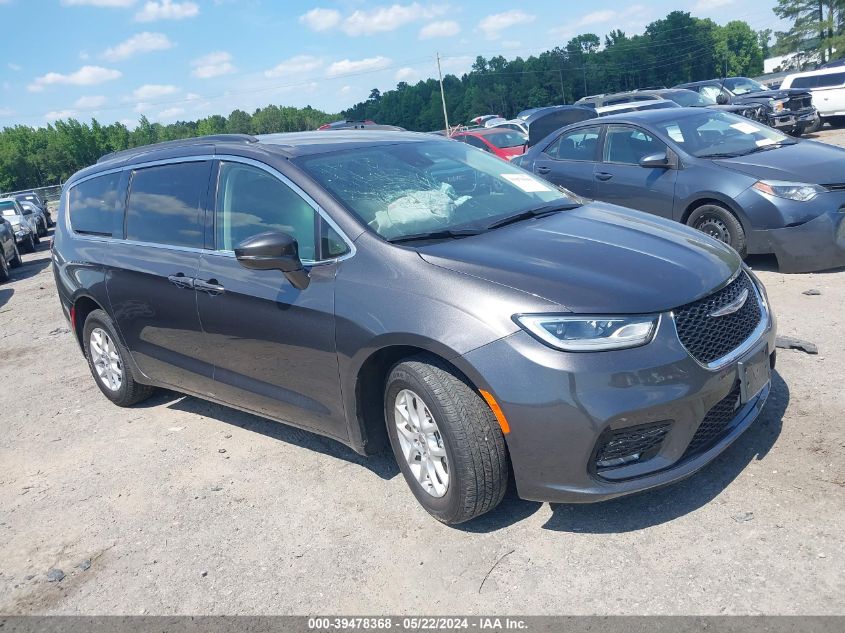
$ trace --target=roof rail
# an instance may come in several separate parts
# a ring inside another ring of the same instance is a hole
[[[104,155],[97,160],[98,164],[106,161],[138,155],[165,148],[172,147],[187,146],[219,142],[242,143],[258,143],[258,138],[247,134],[217,134],[173,140],[112,152]]]

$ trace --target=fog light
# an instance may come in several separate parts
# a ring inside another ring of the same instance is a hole
[[[638,452],[630,455],[597,461],[595,465],[599,468],[619,467],[626,464],[638,461],[642,454]]]

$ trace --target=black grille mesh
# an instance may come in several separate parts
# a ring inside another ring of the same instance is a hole
[[[742,344],[751,334],[761,320],[761,310],[750,279],[743,271],[736,279],[723,289],[702,299],[679,308],[674,311],[676,327],[681,342],[693,357],[705,364],[710,363],[724,356]],[[720,317],[708,316],[714,311],[728,304],[739,296],[743,290],[748,290],[748,297],[744,305],[735,313]]]
[[[637,462],[646,461],[658,453],[662,443],[668,433],[671,422],[665,421],[620,429],[606,434],[599,441],[599,445],[595,459],[597,470],[601,470],[599,463],[639,453],[640,457]]]
[[[710,409],[699,426],[682,458],[683,459],[696,455],[707,450],[717,443],[729,430],[739,408],[740,394],[740,383],[736,382],[730,393]]]

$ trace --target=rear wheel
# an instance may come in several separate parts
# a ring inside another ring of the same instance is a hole
[[[30,232],[25,239],[22,245],[24,250],[27,252],[35,252],[35,243],[34,238],[32,233]]]
[[[9,272],[9,265],[6,259],[5,255],[2,251],[2,247],[0,247],[0,282],[4,282],[8,280],[10,275]]]
[[[112,320],[103,310],[93,310],[86,319],[83,331],[83,341],[85,353],[92,375],[101,391],[108,399],[119,406],[128,407],[148,398],[154,392],[155,388],[136,382],[126,361],[129,351],[119,342]]]
[[[43,237],[47,235],[48,231],[47,229],[46,220],[42,220],[44,221],[39,221],[38,226],[38,233],[39,237]]]
[[[731,246],[744,258],[747,253],[746,235],[740,222],[730,211],[723,207],[715,204],[706,204],[699,207],[692,212],[687,220],[687,224]]]
[[[420,355],[397,364],[389,374],[385,392],[385,414],[391,446],[401,471],[418,502],[437,519],[448,524],[462,523],[493,509],[504,496],[508,482],[508,461],[503,434],[491,410],[478,393],[458,374],[435,356]]]

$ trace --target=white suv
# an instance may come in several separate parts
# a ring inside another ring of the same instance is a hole
[[[822,123],[827,122],[836,127],[845,125],[845,67],[831,67],[788,75],[781,84],[782,89],[793,88],[806,89],[811,91],[813,105],[817,110],[821,118]]]

